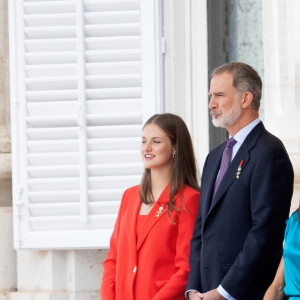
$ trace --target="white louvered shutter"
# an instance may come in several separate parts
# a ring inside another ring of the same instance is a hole
[[[11,115],[12,124],[14,236],[15,248],[53,249],[104,248],[108,245],[124,189],[139,183],[143,169],[139,149],[142,124],[150,115],[162,111],[162,68],[161,25],[159,1],[139,0],[81,0],[77,1],[11,0],[9,4],[10,31]]]

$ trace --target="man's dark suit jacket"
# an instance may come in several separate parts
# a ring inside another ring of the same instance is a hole
[[[203,292],[215,289],[220,285],[232,296],[239,300],[255,299],[261,300],[267,288],[274,278],[282,253],[282,246],[285,227],[285,221],[288,217],[293,189],[293,169],[287,153],[281,141],[266,130],[261,121],[248,135],[233,159],[212,201],[212,196],[215,182],[220,166],[222,154],[226,144],[222,144],[208,154],[204,167],[202,177],[199,208],[190,249],[190,271],[186,290],[194,289]],[[237,179],[236,174],[241,161],[243,161],[241,173]]]

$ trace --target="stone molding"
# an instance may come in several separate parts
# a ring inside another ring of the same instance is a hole
[[[11,184],[12,171],[11,162],[11,151],[10,128],[9,83],[9,57],[8,34],[8,13],[7,0],[0,0],[0,190],[0,207],[7,206],[11,206],[12,201]]]
[[[7,0],[1,0],[0,3],[0,79],[1,77],[0,84],[0,153],[11,153],[10,130],[10,113],[9,90],[9,57],[8,34],[8,15]]]
[[[276,0],[272,1],[263,1],[264,54],[265,68],[265,123],[266,127],[269,131],[277,136],[283,141],[290,156],[294,169],[295,174],[294,193],[291,211],[295,210],[299,206],[300,192],[300,121],[299,117],[300,111],[300,37],[300,23],[299,19],[300,9],[300,2],[297,0],[284,1],[286,0]]]

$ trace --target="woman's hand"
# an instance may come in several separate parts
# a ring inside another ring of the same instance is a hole
[[[264,297],[263,300],[280,300],[284,299],[285,294],[284,293],[285,280],[284,279],[284,261],[283,257],[282,257],[274,279],[272,283],[266,292]]]

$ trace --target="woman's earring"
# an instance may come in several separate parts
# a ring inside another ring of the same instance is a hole
[[[174,151],[172,157],[173,155],[173,160],[175,157],[175,153]]]

